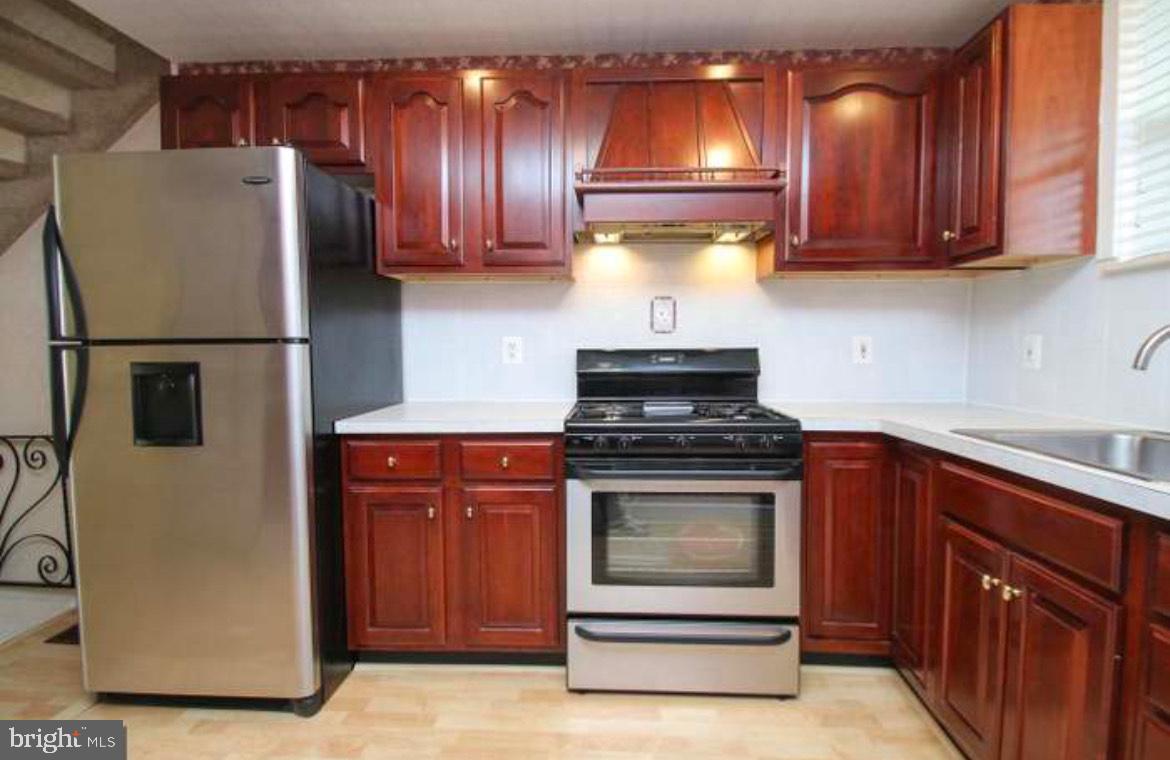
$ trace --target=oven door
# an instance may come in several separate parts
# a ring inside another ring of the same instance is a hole
[[[615,477],[578,477],[567,480],[567,604],[569,613],[693,616],[795,617],[799,616],[801,483],[797,480],[721,479],[689,478],[685,469],[669,477],[659,472],[651,478]]]

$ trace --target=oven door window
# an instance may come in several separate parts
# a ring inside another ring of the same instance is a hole
[[[592,578],[594,585],[643,586],[766,587],[774,586],[775,495],[771,493],[602,493],[592,494]]]

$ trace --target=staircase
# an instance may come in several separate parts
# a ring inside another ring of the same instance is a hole
[[[51,158],[56,153],[105,150],[158,100],[158,77],[169,70],[169,62],[66,0],[0,0],[0,256],[43,211],[52,198]]]

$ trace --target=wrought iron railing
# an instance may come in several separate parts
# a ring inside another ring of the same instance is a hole
[[[0,585],[72,587],[75,581],[65,473],[52,438],[45,435],[0,435]]]

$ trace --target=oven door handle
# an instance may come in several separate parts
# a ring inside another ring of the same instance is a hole
[[[801,475],[801,467],[797,465],[765,469],[731,468],[721,469],[695,469],[675,468],[667,469],[649,468],[639,469],[599,467],[591,465],[570,462],[565,465],[568,479],[589,480],[605,479],[610,480],[713,480],[798,480]]]
[[[585,625],[578,624],[573,629],[580,638],[593,642],[608,643],[686,645],[755,646],[777,646],[788,642],[792,636],[792,631],[786,628],[763,634],[736,635],[723,633],[711,635],[699,634],[672,634],[657,632],[636,632],[632,631],[612,632],[605,632],[592,629]]]

